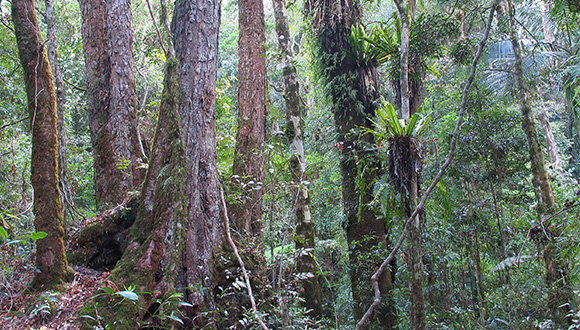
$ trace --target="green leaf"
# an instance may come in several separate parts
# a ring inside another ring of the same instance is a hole
[[[131,291],[121,291],[114,293],[118,295],[119,295],[127,299],[135,301],[136,300],[139,298],[137,294]]]
[[[4,237],[4,239],[8,239],[8,234],[6,230],[2,227],[0,225],[0,236]]]
[[[184,324],[182,320],[178,317],[174,315],[167,315],[167,319],[168,318],[183,325]]]
[[[180,306],[190,307],[194,307],[193,305],[189,303],[184,301],[181,301],[177,304]]]
[[[113,295],[115,293],[114,289],[113,289],[109,287],[104,287],[102,288],[101,288],[104,292],[110,295]]]
[[[46,232],[38,231],[40,232],[35,232],[28,235],[26,236],[30,238],[30,239],[37,240],[45,238],[47,235],[47,233]]]

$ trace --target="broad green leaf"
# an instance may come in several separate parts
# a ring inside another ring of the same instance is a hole
[[[113,295],[115,293],[114,289],[113,289],[109,287],[104,287],[102,288],[101,288],[104,292],[110,295]]]
[[[172,320],[181,324],[184,324],[182,320],[178,317],[174,315],[167,315],[167,319],[168,318]]]
[[[38,232],[34,232],[27,236],[28,237],[31,239],[36,240],[42,239],[46,237],[48,233],[40,231]]]
[[[119,295],[127,299],[135,301],[136,300],[138,300],[138,295],[135,293],[131,291],[120,291],[115,293],[115,294]]]

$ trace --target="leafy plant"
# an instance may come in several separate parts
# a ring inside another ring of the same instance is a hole
[[[95,330],[122,329],[127,329],[147,327],[152,326],[162,329],[168,329],[175,324],[184,325],[179,307],[193,307],[192,305],[182,300],[184,296],[180,293],[175,293],[170,295],[164,299],[156,299],[152,304],[154,311],[143,307],[139,303],[140,295],[148,295],[151,293],[145,292],[136,292],[135,287],[130,285],[123,290],[115,290],[114,288],[106,287],[100,288],[103,292],[94,296],[93,299],[100,300],[101,304],[97,301],[94,305],[94,313],[81,315],[78,317],[88,320]],[[122,313],[115,313],[123,310],[140,310],[146,317],[138,321],[126,318]],[[99,298],[109,298],[104,304]]]
[[[377,142],[380,146],[381,140],[390,140],[396,137],[405,136],[411,136],[418,137],[424,134],[428,128],[431,120],[429,115],[425,115],[420,111],[412,115],[406,123],[403,119],[398,119],[396,111],[391,103],[384,101],[382,106],[376,110],[376,117],[373,121],[375,128],[373,129],[367,129],[366,132],[374,134],[377,138]]]

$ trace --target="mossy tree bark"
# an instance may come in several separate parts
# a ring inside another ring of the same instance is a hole
[[[359,22],[362,14],[359,2],[347,0],[325,0],[321,1],[308,2],[305,9],[311,17],[314,27],[317,64],[321,82],[327,89],[328,100],[333,111],[341,154],[342,193],[346,220],[347,239],[350,251],[351,283],[353,298],[354,319],[360,319],[373,300],[373,291],[370,278],[380,265],[382,261],[381,253],[387,253],[390,246],[385,223],[370,206],[373,199],[373,184],[379,176],[380,161],[374,147],[374,137],[370,134],[359,134],[353,131],[364,127],[372,128],[371,118],[374,118],[379,89],[376,68],[372,66],[361,66],[345,57],[344,52],[352,49],[348,37],[351,32],[351,26]],[[385,271],[380,279],[381,292],[384,296],[384,303],[375,310],[371,321],[368,326],[373,329],[392,329],[397,327],[396,314],[391,294],[395,271]]]
[[[98,210],[102,210],[108,205],[114,206],[122,202],[128,191],[136,189],[140,182],[139,165],[142,161],[138,158],[139,144],[137,130],[135,84],[133,69],[133,36],[131,6],[130,0],[79,0],[82,17],[83,48],[85,56],[89,124],[93,148],[95,175],[95,190]]]
[[[56,104],[55,91],[47,55],[40,33],[33,0],[14,0],[12,4],[12,15],[20,58],[24,71],[24,77],[27,94],[29,115],[31,119],[32,139],[31,181],[34,191],[34,202],[35,230],[47,233],[45,238],[37,240],[36,267],[41,271],[36,273],[31,285],[33,289],[41,290],[56,288],[71,278],[72,272],[68,267],[63,244],[64,228],[62,213],[62,207],[58,185],[58,150]]]
[[[511,42],[514,55],[514,74],[516,85],[516,96],[519,102],[522,121],[522,127],[527,139],[532,173],[532,183],[537,203],[536,210],[541,221],[547,216],[555,212],[556,205],[550,178],[547,172],[544,157],[538,137],[538,132],[532,114],[532,110],[529,98],[529,90],[523,72],[523,64],[515,17],[515,9],[511,1],[506,0],[506,7],[509,20]],[[545,280],[548,291],[547,306],[551,314],[553,321],[558,328],[567,328],[571,321],[568,316],[571,307],[572,293],[568,284],[567,274],[569,274],[568,263],[557,256],[556,239],[559,235],[556,228],[540,232],[532,236],[543,250],[543,257],[546,269]],[[542,228],[550,228],[548,223]]]
[[[156,299],[166,297],[175,292],[184,293],[184,300],[194,305],[186,310],[186,328],[203,327],[208,320],[201,313],[214,310],[217,301],[215,294],[221,284],[217,257],[223,247],[224,237],[220,203],[215,142],[215,99],[217,68],[218,35],[220,19],[220,1],[178,0],[175,5],[172,29],[175,52],[169,47],[167,65],[159,116],[149,168],[142,192],[142,200],[131,234],[132,240],[125,250],[124,255],[111,274],[111,279],[120,284],[135,285],[140,290],[152,292],[139,303],[153,313],[157,306]]]
[[[303,110],[300,95],[300,89],[296,69],[293,63],[293,56],[285,2],[284,0],[273,0],[274,14],[276,22],[276,29],[278,36],[278,43],[283,65],[282,71],[284,82],[284,96],[286,111],[286,127],[285,132],[290,154],[290,160],[289,169],[293,182],[291,195],[297,224],[294,241],[296,248],[299,252],[296,263],[296,271],[306,275],[302,283],[303,289],[300,293],[304,299],[304,305],[313,317],[320,317],[322,313],[322,293],[319,278],[319,269],[313,256],[315,245],[314,223],[311,216],[310,207],[310,198],[306,178],[305,152],[303,138],[302,115]]]
[[[53,5],[51,0],[45,0],[45,18],[47,29],[47,41],[48,57],[53,76],[56,94],[57,108],[57,126],[58,148],[59,185],[61,193],[61,199],[63,206],[63,210],[66,210],[68,189],[67,184],[67,168],[68,170],[66,150],[67,152],[67,143],[64,116],[66,102],[65,91],[64,89],[62,75],[58,61],[58,42],[55,30],[55,17]],[[66,221],[66,212],[63,211],[63,221]]]

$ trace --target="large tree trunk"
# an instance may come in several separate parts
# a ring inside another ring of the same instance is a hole
[[[344,56],[344,52],[352,48],[348,40],[352,25],[360,21],[361,9],[358,3],[348,0],[325,0],[316,2],[307,2],[306,9],[313,17],[317,49],[318,66],[322,84],[327,86],[328,99],[333,110],[341,154],[342,193],[346,220],[347,239],[350,251],[351,283],[355,319],[361,319],[373,299],[373,291],[370,277],[382,263],[382,257],[375,252],[379,251],[388,252],[390,245],[385,224],[369,206],[373,198],[373,184],[379,176],[380,161],[374,147],[374,137],[370,134],[359,135],[351,130],[367,127],[371,129],[378,96],[378,81],[375,67],[361,67]],[[396,313],[392,302],[391,291],[394,275],[394,262],[392,270],[384,272],[380,280],[381,292],[384,296],[384,303],[375,310],[372,320],[369,324],[369,328],[391,329],[396,328]]]
[[[112,272],[110,278],[120,285],[135,285],[138,291],[152,292],[142,297],[140,305],[152,312],[158,307],[157,299],[166,297],[174,292],[180,292],[193,307],[186,307],[184,320],[187,328],[200,328],[206,324],[207,318],[201,313],[215,309],[219,287],[224,285],[225,271],[218,256],[223,247],[224,236],[221,212],[215,141],[215,98],[218,56],[218,35],[220,20],[220,1],[178,0],[175,5],[173,21],[171,26],[176,56],[172,56],[172,46],[168,47],[169,51],[158,122],[149,168],[144,185],[137,217],[131,231],[131,239],[122,258]],[[144,314],[142,309],[136,313]]]
[[[322,313],[322,294],[319,279],[319,269],[313,256],[315,244],[314,223],[311,217],[309,192],[306,183],[305,153],[303,139],[302,114],[303,110],[301,105],[299,84],[296,69],[293,63],[293,56],[290,44],[290,37],[285,0],[273,0],[274,14],[276,22],[276,29],[278,36],[279,48],[282,55],[284,86],[284,96],[286,111],[286,125],[285,132],[289,147],[290,156],[289,169],[293,181],[291,197],[297,224],[294,240],[298,254],[296,265],[296,271],[303,274],[301,295],[304,299],[304,305],[313,317],[320,317]]]
[[[56,104],[55,92],[46,51],[42,41],[37,19],[33,0],[13,0],[12,5],[12,14],[21,63],[23,67],[27,94],[29,115],[31,119],[32,133],[32,141],[31,180],[34,191],[34,202],[35,230],[47,233],[45,238],[37,240],[36,267],[41,271],[36,273],[31,287],[41,290],[56,288],[71,278],[72,273],[68,267],[63,244],[64,228],[62,213],[62,207],[58,185],[58,152]]]
[[[515,10],[511,2],[506,0],[510,24],[510,37],[515,60],[514,67],[514,74],[516,82],[516,95],[519,102],[522,120],[522,127],[527,137],[532,174],[532,183],[537,202],[536,209],[541,221],[555,211],[556,205],[549,176],[547,172],[543,153],[539,142],[537,129],[533,119],[529,97],[529,91],[523,73],[523,64],[515,19]],[[559,258],[556,254],[556,243],[555,239],[558,235],[557,230],[547,229],[546,231],[539,230],[531,236],[540,246],[543,250],[543,257],[546,269],[545,280],[548,290],[548,299],[547,306],[552,316],[552,320],[558,328],[567,328],[570,321],[567,315],[571,308],[570,303],[572,294],[568,285],[568,266],[566,261]],[[545,224],[542,228],[549,228],[549,224]]]
[[[260,245],[262,241],[262,194],[264,158],[263,154],[266,131],[266,95],[265,40],[265,30],[263,0],[239,0],[239,55],[238,126],[233,167],[232,194],[234,199],[229,206],[229,211],[232,227],[244,237],[251,237]],[[263,246],[257,249],[262,250]]]
[[[85,57],[89,123],[93,148],[95,175],[95,186],[97,209],[101,210],[108,205],[114,206],[122,202],[127,192],[138,187],[140,177],[139,172],[140,161],[137,157],[139,149],[137,130],[135,87],[133,68],[133,33],[130,0],[79,0],[82,17],[83,46]]]
[[[266,82],[265,43],[265,29],[263,0],[239,0],[239,53],[238,75],[239,79],[238,100],[238,124],[230,190],[230,200],[228,211],[234,235],[241,248],[241,253],[246,260],[246,268],[254,275],[252,279],[259,297],[266,297],[267,281],[262,231],[264,147],[266,132]],[[244,293],[236,292],[231,298],[229,316],[230,323],[235,323],[242,318],[245,310],[250,308],[250,301]],[[232,258],[233,266],[239,266],[236,259]],[[231,287],[227,290],[239,291]]]

